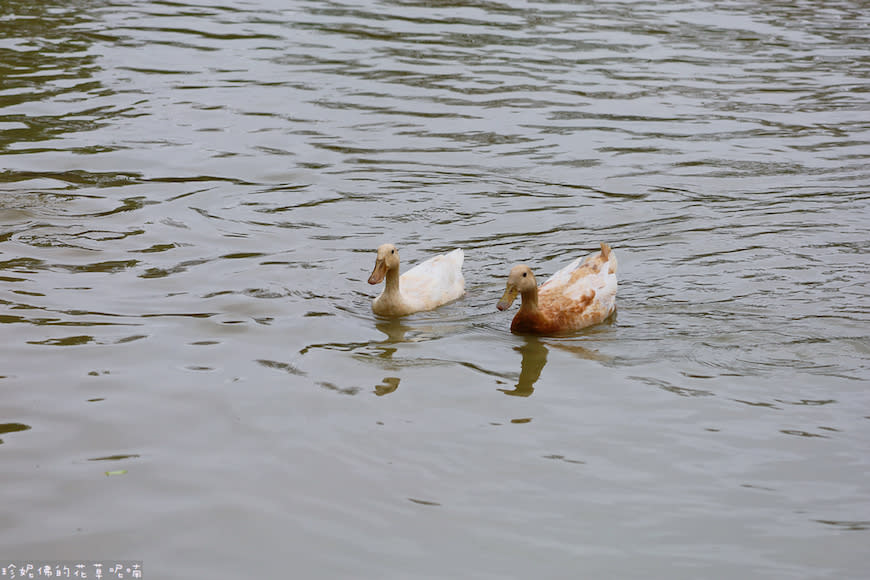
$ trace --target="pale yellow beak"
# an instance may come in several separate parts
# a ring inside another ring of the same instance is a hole
[[[503,311],[509,308],[515,299],[517,295],[518,291],[516,287],[509,284],[502,297],[497,304],[498,310]]]
[[[384,259],[377,259],[374,269],[368,280],[368,283],[374,285],[379,283],[383,280],[385,276],[387,271],[387,267]]]

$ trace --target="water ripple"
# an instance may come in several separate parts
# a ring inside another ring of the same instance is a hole
[[[0,322],[5,327],[4,401],[12,418],[3,447],[11,455],[2,506],[16,506],[4,543],[22,552],[70,536],[64,522],[93,521],[82,536],[125,542],[125,524],[94,519],[115,501],[110,492],[93,501],[83,464],[131,457],[129,520],[186,553],[215,554],[215,535],[172,535],[195,521],[243,526],[233,509],[284,532],[301,553],[337,543],[350,548],[318,561],[317,574],[338,577],[369,563],[373,575],[402,577],[421,544],[464,564],[470,559],[424,534],[398,538],[410,507],[435,502],[459,518],[492,560],[492,575],[533,575],[521,566],[542,555],[567,569],[581,556],[615,576],[674,575],[658,563],[685,561],[724,576],[861,575],[849,562],[810,563],[809,552],[845,553],[846,531],[864,531],[865,486],[866,384],[870,371],[870,244],[867,10],[855,1],[530,2],[411,0],[184,2],[29,3],[11,0],[0,21]],[[603,241],[611,243],[620,260],[619,318],[569,337],[537,340],[509,334],[510,314],[494,310],[511,265],[527,261],[541,280]],[[442,309],[392,323],[373,316],[369,303],[379,290],[366,284],[377,245],[389,241],[402,247],[403,268],[458,246],[466,250],[467,297]],[[181,527],[162,505],[187,498],[216,481]],[[613,568],[613,536],[638,546],[635,569]],[[374,520],[381,543],[365,542]],[[37,522],[60,521],[47,535]],[[145,552],[166,553],[152,541]]]

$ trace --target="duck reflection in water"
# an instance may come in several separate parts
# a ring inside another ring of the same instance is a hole
[[[522,356],[521,368],[518,382],[513,389],[497,389],[507,395],[527,397],[533,393],[534,389],[534,385],[538,380],[547,360],[548,349],[541,340],[536,337],[528,336],[524,338],[524,344],[513,348],[514,350],[520,352]]]
[[[378,396],[383,396],[391,393],[395,391],[398,387],[400,381],[400,377],[385,377],[380,384],[376,385],[373,392]]]
[[[529,397],[534,391],[534,386],[540,376],[547,361],[549,348],[554,348],[568,352],[584,359],[600,361],[609,361],[610,357],[603,355],[596,350],[592,350],[580,345],[562,341],[550,340],[546,342],[536,336],[523,336],[524,344],[513,348],[522,355],[520,372],[518,381],[513,389],[497,389],[507,395]]]
[[[379,320],[375,324],[376,328],[381,332],[386,335],[387,339],[382,342],[387,344],[404,342],[406,341],[405,334],[414,328],[410,325],[403,323],[401,319],[397,318]],[[391,347],[389,357],[396,349]]]
[[[385,334],[387,338],[376,347],[380,351],[377,357],[383,359],[392,359],[393,355],[397,351],[397,347],[390,345],[407,341],[404,334],[413,328],[397,319],[392,319],[388,320],[382,320],[376,323],[376,328],[381,332]],[[398,388],[400,381],[400,377],[384,377],[380,384],[374,386],[373,392],[379,397],[390,394]]]
[[[375,324],[376,328],[386,336],[385,340],[371,344],[370,349],[378,351],[377,358],[390,361],[398,350],[397,344],[402,343],[426,340],[450,330],[449,326],[440,329],[433,326],[423,326],[416,324],[408,324],[397,318],[379,320]],[[396,390],[400,382],[400,377],[385,377],[382,382],[374,387],[375,394],[379,396],[390,394]]]
[[[463,322],[447,322],[443,321],[433,322],[421,321],[407,322],[403,319],[394,318],[378,320],[374,326],[388,338],[379,344],[390,344],[416,342],[420,342],[442,337],[454,333],[462,331],[465,327]]]
[[[375,324],[376,328],[386,336],[385,340],[368,344],[370,349],[377,351],[377,358],[388,362],[398,350],[398,343],[417,342],[430,339],[456,330],[457,325],[453,324],[430,325],[422,324],[409,324],[398,318],[380,319]],[[385,377],[382,382],[374,387],[375,394],[382,396],[393,392],[397,389],[400,382],[400,377]]]

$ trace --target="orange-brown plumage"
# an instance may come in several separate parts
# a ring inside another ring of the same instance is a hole
[[[522,304],[511,324],[511,332],[535,334],[557,334],[573,331],[605,321],[615,310],[617,260],[609,245],[602,243],[601,250],[583,259],[579,258],[557,272],[547,281],[538,288],[530,267],[520,264],[511,270],[503,297],[497,305],[500,310],[507,309],[519,293],[522,297]]]

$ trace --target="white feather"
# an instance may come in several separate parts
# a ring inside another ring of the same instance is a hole
[[[611,251],[608,259],[598,272],[578,278],[571,283],[571,274],[581,267],[588,261],[598,257],[598,253],[578,258],[556,272],[540,286],[539,290],[542,294],[552,292],[557,292],[571,300],[579,300],[588,294],[590,289],[595,291],[595,301],[599,302],[604,311],[611,312],[615,307],[617,288],[617,261],[615,252]]]
[[[465,282],[461,270],[464,260],[464,253],[462,249],[456,249],[448,253],[431,258],[415,266],[400,276],[400,293],[404,302],[416,311],[431,310],[441,305],[459,298],[465,294]]]

